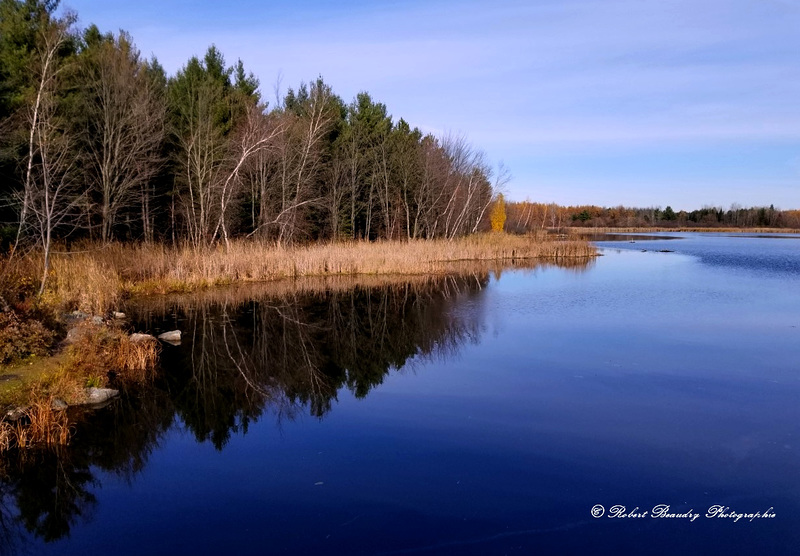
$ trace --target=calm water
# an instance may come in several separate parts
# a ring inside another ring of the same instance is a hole
[[[733,554],[795,554],[800,552],[800,239],[663,233],[676,239],[627,238],[599,243],[604,255],[585,267],[514,269],[412,283],[332,284],[324,291],[313,284],[207,293],[193,298],[149,300],[129,309],[140,331],[183,330],[183,344],[163,348],[164,377],[150,392],[131,392],[111,408],[88,416],[65,455],[33,454],[4,461],[0,552],[42,554],[536,554],[540,553]],[[775,512],[772,518],[705,517],[714,504],[736,513]],[[615,504],[646,517],[608,518]],[[656,505],[669,505],[668,515],[699,514],[695,517],[651,517]],[[605,512],[597,519],[590,512],[600,504]]]

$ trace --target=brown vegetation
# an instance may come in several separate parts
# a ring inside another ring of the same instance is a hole
[[[127,334],[114,326],[98,325],[86,321],[78,325],[79,339],[67,348],[64,360],[54,372],[48,373],[31,383],[24,390],[7,393],[0,406],[6,405],[16,409],[0,418],[0,451],[14,447],[51,446],[68,444],[71,432],[71,426],[67,411],[59,407],[64,402],[69,405],[79,405],[86,402],[86,388],[106,386],[112,377],[119,384],[143,383],[152,380],[156,371],[160,346],[155,339],[132,342]]]
[[[68,444],[71,433],[71,428],[66,411],[55,410],[52,405],[53,399],[46,397],[39,397],[32,401],[24,411],[22,416],[13,423],[2,421],[0,425],[0,437],[4,437],[6,449],[13,446],[20,448],[28,448],[34,446],[60,446]]]
[[[551,239],[544,234],[519,236],[498,233],[439,240],[324,243],[288,247],[252,240],[232,240],[226,250],[223,246],[169,248],[162,245],[132,245],[110,244],[103,247],[83,246],[78,252],[53,254],[45,293],[36,295],[38,254],[5,259],[3,275],[10,278],[0,288],[0,299],[4,302],[0,323],[0,339],[10,338],[2,347],[5,360],[20,359],[32,353],[46,353],[52,346],[58,324],[56,315],[75,310],[97,315],[108,314],[127,294],[181,292],[222,284],[278,281],[290,288],[299,288],[296,278],[307,277],[324,282],[324,288],[348,277],[359,276],[372,280],[387,279],[391,276],[412,276],[420,280],[464,270],[467,264],[499,272],[508,264],[527,266],[549,262],[584,265],[596,252],[587,241]],[[95,323],[90,319],[77,323],[76,341],[66,349],[65,358],[56,371],[37,381],[16,402],[25,406],[23,418],[13,421],[0,419],[0,447],[66,443],[70,435],[65,413],[53,410],[53,399],[63,400],[69,404],[80,403],[87,386],[104,386],[110,381],[141,383],[153,379],[160,345],[155,339],[133,342],[115,323]],[[22,345],[18,340],[25,335],[34,345]]]
[[[595,256],[595,249],[585,241],[565,241],[546,238],[545,234],[521,236],[498,234],[487,234],[464,237],[452,241],[438,240],[327,243],[288,247],[254,241],[232,241],[228,249],[221,247],[196,248],[188,246],[175,248],[150,244],[129,245],[115,244],[99,249],[83,249],[80,253],[56,256],[53,261],[54,275],[47,292],[65,303],[67,308],[97,313],[105,312],[124,294],[177,292],[236,282],[257,282],[305,276],[442,274],[452,270],[454,263],[468,261],[563,260]]]
[[[79,325],[79,339],[67,349],[68,357],[63,369],[65,376],[75,377],[77,382],[84,386],[91,382],[93,386],[105,386],[109,378],[113,376],[117,381],[139,383],[152,380],[157,365],[160,346],[154,338],[132,342],[127,333],[112,325],[96,325],[87,320]]]

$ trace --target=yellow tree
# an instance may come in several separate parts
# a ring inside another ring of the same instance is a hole
[[[504,197],[502,193],[499,193],[496,198],[490,215],[491,228],[493,232],[502,232],[504,229],[506,218],[506,213]]]

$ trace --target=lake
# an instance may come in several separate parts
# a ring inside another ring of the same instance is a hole
[[[126,309],[136,330],[158,333],[179,327],[184,333],[180,346],[164,345],[161,378],[148,390],[130,392],[111,406],[84,417],[68,450],[5,456],[1,473],[0,552],[11,554],[523,554],[615,553],[658,554],[796,554],[800,552],[800,235],[670,233],[597,237],[602,256],[586,264],[471,268],[459,276],[388,280],[307,280],[139,300]]]

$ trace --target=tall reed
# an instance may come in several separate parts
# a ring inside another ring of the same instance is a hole
[[[159,293],[187,291],[213,285],[237,282],[264,281],[305,276],[368,275],[412,275],[441,274],[449,271],[455,261],[506,261],[532,259],[555,261],[592,257],[597,253],[590,244],[581,240],[567,241],[547,240],[542,237],[486,234],[453,240],[384,241],[374,242],[355,241],[286,247],[257,241],[234,241],[227,250],[222,246],[196,248],[191,246],[169,247],[162,245],[112,245],[106,248],[60,258],[58,271],[77,278],[59,282],[59,294],[69,299],[81,298],[72,290],[77,285],[87,282],[94,296],[108,303],[115,300],[113,289],[130,293]],[[95,273],[103,273],[98,285],[90,276],[83,280],[76,277],[82,272]]]
[[[38,446],[62,446],[68,444],[72,433],[72,428],[66,411],[55,409],[53,405],[54,396],[38,393],[31,397],[26,407],[22,409],[16,419],[12,421],[5,416],[0,421],[0,453],[12,448],[18,448],[23,449]]]

